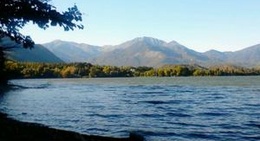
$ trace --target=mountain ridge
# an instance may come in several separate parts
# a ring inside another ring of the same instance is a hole
[[[49,43],[42,44],[46,47],[46,48],[52,52],[58,57],[65,61],[66,62],[83,62],[87,60],[91,57],[93,57],[97,54],[96,52],[101,49],[101,47],[89,45],[87,44],[72,42],[57,40],[54,41]]]
[[[5,52],[8,59],[14,60],[22,62],[31,62],[50,63],[63,63],[64,61],[59,58],[46,48],[43,46],[39,44],[35,44],[34,47],[35,48],[27,49],[23,48],[22,45],[18,44],[7,37],[3,37],[0,42],[0,46],[2,46],[6,48],[6,50]]]
[[[34,48],[30,49],[25,49],[21,47],[10,49],[7,53],[9,59],[13,60],[17,60],[23,62],[30,62],[47,63],[61,63],[65,62],[63,60],[59,58],[46,48],[39,44],[36,44]]]
[[[253,46],[238,51],[228,52],[223,52],[215,50],[211,50],[204,52],[199,52],[185,46],[181,44],[174,40],[170,42],[167,42],[156,38],[143,36],[135,38],[114,46],[110,45],[106,46],[95,46],[86,44],[80,44],[91,50],[95,49],[94,53],[90,54],[89,55],[90,51],[85,52],[83,56],[90,56],[86,58],[85,57],[84,61],[96,64],[105,65],[109,65],[122,66],[126,65],[131,66],[161,66],[167,64],[199,64],[205,66],[215,65],[220,64],[231,64],[244,66],[249,67],[255,66],[259,65],[260,59],[257,54],[260,53],[260,44]],[[84,60],[77,60],[74,56],[71,62],[80,62]],[[75,44],[80,45],[74,42],[69,46],[75,46]],[[52,46],[47,46],[48,49],[52,48]],[[77,48],[73,48],[73,50],[77,50]],[[69,51],[70,55],[73,51]],[[52,53],[57,54],[57,51]],[[90,49],[90,45],[93,48]],[[65,48],[59,48],[65,50]],[[59,42],[64,42],[63,40]]]
[[[88,62],[94,64],[104,65],[127,66],[149,66],[154,67],[161,66],[169,64],[198,64],[204,66],[212,66],[222,64],[232,64],[241,66],[246,67],[254,67],[260,65],[260,56],[257,54],[260,54],[260,44],[248,47],[238,51],[228,52],[223,52],[215,50],[211,50],[204,52],[199,52],[185,46],[173,40],[169,42],[164,41],[156,38],[150,37],[138,37],[116,45],[112,45],[100,46],[90,45],[85,43],[81,43],[71,42],[59,40],[55,40],[51,42],[43,44],[41,44],[59,58],[65,62]]]

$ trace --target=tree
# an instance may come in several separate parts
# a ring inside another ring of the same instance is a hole
[[[21,45],[25,48],[33,48],[35,42],[30,38],[32,37],[21,34],[19,30],[23,28],[27,23],[31,22],[34,24],[38,25],[39,28],[46,29],[52,26],[58,26],[63,27],[65,31],[74,30],[75,28],[82,29],[84,28],[83,25],[77,23],[82,21],[82,15],[75,4],[73,7],[68,8],[68,10],[64,12],[60,12],[56,10],[56,9],[53,5],[49,4],[50,0],[1,0],[0,3],[0,43],[2,39],[7,37],[16,43]],[[4,46],[0,44],[0,80],[0,84],[6,83],[7,81],[4,74],[5,50],[10,48],[10,46]]]
[[[72,66],[68,66],[70,67],[67,67],[63,70],[61,72],[61,76],[64,78],[73,78],[75,76],[76,68],[77,67]]]

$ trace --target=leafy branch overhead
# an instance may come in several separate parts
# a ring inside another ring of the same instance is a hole
[[[78,24],[78,22],[82,21],[82,13],[78,9],[76,5],[72,7],[68,8],[68,10],[64,12],[60,12],[53,6],[49,4],[49,0],[1,0],[0,3],[0,39],[6,36],[17,43],[22,44],[24,48],[33,48],[34,43],[30,36],[25,36],[18,31],[23,28],[28,22],[32,22],[34,24],[38,25],[40,28],[45,29],[49,28],[51,26],[58,26],[63,27],[65,31],[74,30],[75,28],[82,29],[85,27],[81,24]]]

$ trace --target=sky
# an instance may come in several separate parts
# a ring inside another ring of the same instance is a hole
[[[260,0],[52,0],[51,3],[56,7],[58,11],[63,11],[76,4],[83,15],[83,24],[85,28],[82,30],[75,29],[74,31],[64,32],[62,28],[56,27],[52,27],[46,30],[40,29],[35,25],[29,24],[23,28],[22,33],[30,36],[37,43],[46,43],[58,39],[66,41],[71,41],[81,43],[85,43],[93,45],[116,45],[135,38],[145,36],[152,37],[169,42],[174,40],[191,49],[201,52],[207,51],[211,49],[222,51],[236,51],[260,43],[260,9],[259,11]]]

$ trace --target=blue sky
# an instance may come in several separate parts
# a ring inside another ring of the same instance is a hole
[[[50,28],[44,31],[36,26],[29,25],[24,28],[22,32],[29,35],[38,43],[43,43],[58,39],[69,41],[73,41],[81,43],[86,43],[94,45],[115,45],[134,38],[145,36],[154,37],[169,42],[174,40],[190,48],[201,52],[213,49],[221,51],[233,51],[242,49],[246,47],[260,43],[260,9],[259,11],[260,0],[159,0],[75,0],[52,0],[52,4],[56,6],[58,10],[62,11],[76,3],[83,14],[83,20],[84,30],[76,30],[72,32],[64,32],[61,28],[55,27]]]

